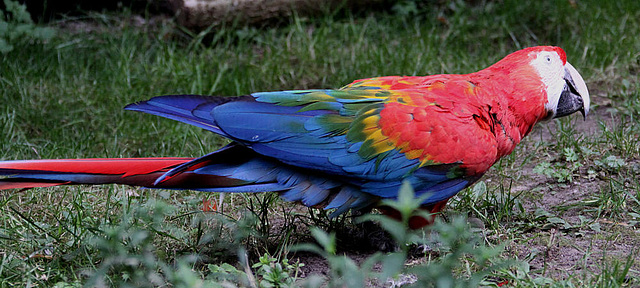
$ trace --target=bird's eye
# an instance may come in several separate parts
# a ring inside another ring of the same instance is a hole
[[[552,61],[550,56],[545,56],[545,59],[546,63],[551,63]]]

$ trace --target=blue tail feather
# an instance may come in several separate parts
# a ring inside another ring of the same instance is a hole
[[[212,110],[216,107],[222,104],[234,101],[253,101],[253,97],[249,96],[230,97],[191,95],[168,95],[155,97],[148,100],[127,105],[124,109],[127,110],[143,112],[175,120],[196,126],[220,134],[224,134],[216,124],[213,118]]]

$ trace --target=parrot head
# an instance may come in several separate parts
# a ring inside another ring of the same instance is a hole
[[[545,105],[548,114],[548,118],[557,118],[569,115],[575,112],[580,111],[585,119],[589,111],[590,103],[589,93],[586,85],[583,79],[576,69],[567,61],[565,52],[560,47],[533,47],[538,49],[534,49],[530,56],[531,60],[530,64],[539,75],[546,87],[547,101]]]
[[[517,51],[509,55],[491,67],[506,71],[513,77],[517,86],[532,95],[546,95],[545,99],[536,98],[534,102],[544,104],[544,109],[541,121],[566,116],[579,111],[586,119],[590,106],[590,99],[587,87],[582,77],[578,72],[567,60],[565,51],[559,47],[547,46],[536,46]],[[528,102],[531,106],[533,99],[519,93],[522,98],[515,101],[519,102],[516,106],[529,106],[524,103]],[[535,91],[546,92],[541,94]]]

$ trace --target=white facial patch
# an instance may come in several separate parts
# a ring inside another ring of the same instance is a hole
[[[536,52],[536,57],[529,63],[536,71],[541,78],[544,84],[547,95],[547,102],[545,105],[546,110],[554,116],[557,109],[557,106],[565,84],[564,76],[565,72],[563,61],[557,53],[552,51],[542,51],[540,52]]]

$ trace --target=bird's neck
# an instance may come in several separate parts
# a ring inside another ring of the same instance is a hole
[[[510,154],[518,143],[527,135],[531,132],[535,124],[546,118],[547,113],[544,105],[547,100],[546,92],[539,78],[523,76],[521,75],[531,75],[530,71],[516,71],[519,73],[506,73],[503,71],[494,71],[486,69],[477,73],[474,77],[483,91],[494,111],[495,124],[494,131],[498,146],[498,159],[503,156]]]

